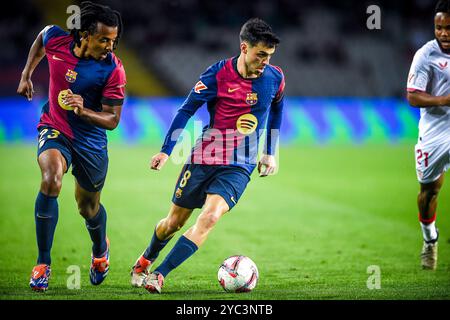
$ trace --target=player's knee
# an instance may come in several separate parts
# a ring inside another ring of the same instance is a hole
[[[77,199],[78,210],[80,215],[84,218],[86,219],[90,219],[94,217],[95,217],[98,212],[99,208],[99,204],[95,202],[88,200]]]
[[[199,221],[202,226],[207,229],[209,229],[213,228],[220,218],[220,215],[214,210],[206,210],[208,211],[204,211],[199,217]]]
[[[42,192],[47,195],[55,196],[59,195],[60,192],[62,187],[62,174],[46,173],[44,173],[42,178],[41,185],[41,192]]]

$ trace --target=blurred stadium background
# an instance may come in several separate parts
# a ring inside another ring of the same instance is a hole
[[[100,288],[91,288],[84,273],[82,293],[74,294],[65,289],[66,265],[77,264],[87,273],[89,240],[80,218],[70,212],[61,213],[54,246],[54,291],[47,298],[116,299],[147,299],[129,288],[128,272],[138,253],[147,245],[153,226],[166,212],[174,183],[180,167],[170,164],[157,177],[147,169],[147,161],[158,148],[178,107],[201,73],[215,61],[238,54],[240,26],[250,17],[258,16],[268,21],[283,40],[271,62],[284,70],[287,84],[285,110],[281,135],[280,173],[269,180],[253,180],[236,211],[221,223],[203,249],[179,271],[174,272],[166,288],[171,294],[160,299],[234,299],[233,295],[221,295],[214,276],[222,259],[237,252],[249,255],[260,267],[261,279],[258,290],[242,299],[405,299],[450,298],[450,233],[443,227],[449,223],[449,187],[445,187],[441,194],[440,219],[442,244],[439,270],[434,274],[424,274],[419,270],[420,233],[415,204],[418,185],[415,176],[413,147],[417,138],[418,110],[409,106],[405,99],[405,87],[409,66],[416,50],[433,37],[433,11],[435,0],[394,1],[256,0],[251,1],[165,0],[98,1],[120,11],[124,21],[124,34],[117,52],[127,71],[127,95],[119,128],[109,133],[111,163],[103,200],[109,211],[109,228],[116,245],[112,247],[115,266],[108,283]],[[65,25],[67,6],[77,1],[23,0],[9,3],[8,10],[0,11],[0,70],[0,200],[1,218],[0,295],[2,299],[35,299],[27,287],[28,276],[35,258],[33,208],[40,173],[35,161],[36,124],[48,91],[48,70],[45,58],[34,72],[35,97],[31,103],[15,93],[30,46],[39,31],[47,24]],[[367,267],[371,264],[380,265],[383,273],[382,290],[367,290]],[[381,30],[368,30],[366,9],[371,3],[381,7]],[[68,178],[59,200],[61,210],[77,212]],[[203,107],[195,117],[205,122],[208,116]],[[25,256],[26,263],[17,266],[13,261]],[[127,214],[140,223],[130,223]]]
[[[166,0],[146,1],[133,0],[127,1],[100,1],[119,10],[123,17],[125,32],[117,53],[125,65],[128,77],[127,93],[128,97],[121,128],[112,134],[114,139],[126,142],[159,142],[180,102],[172,97],[185,97],[201,72],[215,61],[238,54],[238,35],[240,27],[249,17],[258,16],[270,22],[282,38],[282,42],[271,62],[283,68],[287,81],[286,94],[288,98],[282,143],[308,143],[361,142],[377,140],[384,142],[396,142],[416,137],[417,110],[406,107],[404,97],[405,79],[415,50],[432,37],[432,12],[434,1],[426,0],[404,1],[376,1],[382,11],[382,29],[369,31],[366,26],[366,9],[371,1],[316,1],[313,5],[308,1],[286,0],[258,0],[249,5],[241,1]],[[48,89],[48,71],[45,58],[33,75],[37,100],[30,104],[16,96],[17,83],[28,53],[28,49],[38,32],[47,24],[58,24],[64,26],[67,19],[66,9],[72,1],[25,0],[11,3],[11,9],[1,13],[0,36],[4,45],[0,53],[2,75],[0,82],[1,109],[0,114],[0,141],[7,142],[35,139],[34,124]],[[22,117],[11,117],[11,113],[21,112]]]

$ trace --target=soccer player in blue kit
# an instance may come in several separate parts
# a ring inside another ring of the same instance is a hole
[[[267,133],[265,149],[257,166],[261,176],[266,176],[274,172],[276,165],[274,154],[282,117],[284,88],[285,84],[281,68],[268,64],[280,41],[267,23],[257,18],[248,20],[242,27],[240,34],[240,56],[220,61],[210,67],[203,73],[174,118],[160,152],[151,159],[151,169],[160,170],[168,159],[176,143],[180,133],[192,115],[206,102],[211,119],[196,144],[177,181],[168,215],[157,224],[151,241],[148,247],[136,262],[131,271],[131,282],[133,286],[143,287],[152,293],[160,293],[166,276],[171,271],[192,255],[203,243],[218,220],[235,206],[243,192],[257,163],[258,145],[260,136],[267,122]],[[181,236],[163,262],[150,274],[149,269],[164,247],[174,235],[187,221],[195,208],[203,208],[194,225]]]
[[[75,196],[79,212],[84,219],[93,244],[90,271],[90,282],[96,286],[103,281],[109,271],[109,241],[106,235],[106,212],[100,201],[100,196],[106,177],[108,165],[107,140],[106,131],[115,129],[119,122],[123,103],[126,78],[122,63],[113,53],[123,30],[120,13],[108,7],[86,1],[81,4],[80,29],[73,29],[70,34],[57,26],[48,26],[41,31],[31,47],[17,92],[31,100],[33,96],[33,86],[30,76],[45,54],[49,64],[50,81],[48,102],[43,106],[38,128],[39,132],[37,158],[42,178],[39,192],[35,204],[35,218],[38,252],[37,265],[33,268],[29,285],[35,291],[47,291],[51,268],[51,251],[54,234],[58,219],[58,204],[57,199],[61,189],[63,176],[72,164],[72,173],[75,177]]]

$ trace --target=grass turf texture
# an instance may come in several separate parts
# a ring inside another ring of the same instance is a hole
[[[422,243],[416,204],[418,185],[415,176],[413,146],[309,147],[283,148],[280,154],[280,172],[273,177],[259,178],[255,173],[237,207],[223,217],[199,251],[167,277],[162,295],[149,295],[143,288],[131,288],[129,271],[136,259],[149,243],[156,223],[167,214],[175,181],[182,166],[168,163],[162,172],[149,171],[148,161],[156,149],[141,147],[127,147],[112,144],[110,148],[110,168],[101,200],[108,213],[108,233],[111,243],[111,263],[109,276],[101,286],[90,286],[88,275],[91,243],[82,218],[78,215],[74,195],[73,177],[69,174],[65,176],[59,202],[59,219],[52,252],[52,276],[47,293],[33,293],[28,286],[29,277],[37,255],[34,220],[34,202],[39,187],[40,175],[36,161],[34,146],[0,146],[1,165],[0,170],[0,299],[142,299],[153,300],[194,299],[450,299],[450,189],[447,182],[440,194],[437,223],[440,233],[438,270],[434,272],[420,270],[419,255]],[[256,263],[260,273],[259,283],[253,292],[245,294],[228,294],[223,291],[216,278],[218,267],[224,258],[235,254],[249,255]],[[81,271],[81,290],[69,290],[66,285],[69,275],[66,269],[72,265],[79,266]],[[366,271],[371,264],[379,266],[381,273],[381,289],[368,290],[366,283],[371,274]],[[194,223],[200,211],[196,210],[179,235]],[[178,235],[162,252],[158,261],[162,260],[176,241]]]

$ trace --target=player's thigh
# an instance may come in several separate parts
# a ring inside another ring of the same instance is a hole
[[[70,165],[71,161],[71,157],[70,144],[67,139],[56,130],[50,127],[43,127],[39,130],[37,154],[37,160],[41,171],[42,179],[42,186],[49,191],[53,193],[61,187],[62,177]]]
[[[220,168],[217,172],[206,188],[207,199],[205,203],[211,205],[216,203],[221,205],[225,202],[227,204],[228,210],[227,211],[231,210],[237,203],[243,194],[250,179],[249,175],[242,168],[230,167],[228,168]],[[220,196],[221,201],[218,201],[218,196]]]
[[[441,183],[439,181],[449,167],[450,163],[450,143],[435,145],[425,145],[420,143],[415,145],[416,170],[418,182],[422,185],[428,185],[425,187],[437,186]]]
[[[101,191],[105,183],[108,169],[109,160],[107,151],[95,153],[79,149],[74,149],[74,152],[72,166],[72,173],[75,177],[78,184],[81,188],[90,193],[96,193]]]
[[[67,163],[65,159],[60,150],[56,149],[48,149],[39,154],[38,159],[38,163],[41,170],[42,177],[44,180],[47,175],[56,176],[62,178],[63,174],[67,171]]]
[[[98,213],[100,206],[100,201],[101,191],[91,191],[87,190],[80,185],[76,179],[75,182],[75,197],[78,207],[79,213],[84,217],[89,219],[94,217]]]
[[[429,183],[420,183],[420,189],[421,193],[430,193],[437,194],[440,190],[441,189],[444,182],[444,179],[445,175],[443,172],[438,179]]]
[[[172,198],[173,204],[179,207],[193,209],[202,207],[206,198],[205,188],[208,182],[209,176],[210,178],[209,167],[195,164],[187,164],[184,165],[178,178],[175,186]]]
[[[205,212],[210,212],[215,215],[219,216],[219,217],[230,210],[230,208],[227,202],[222,195],[216,194],[207,194],[205,204],[202,211]]]
[[[230,210],[229,206],[225,200],[221,195],[215,194],[207,194],[206,200],[201,212],[196,221],[196,226],[204,230],[208,230],[212,229],[222,216]]]

